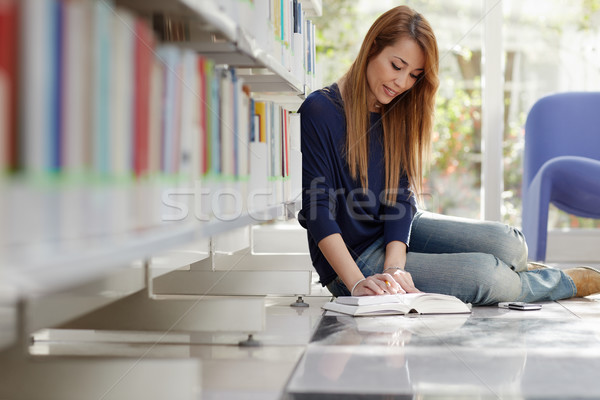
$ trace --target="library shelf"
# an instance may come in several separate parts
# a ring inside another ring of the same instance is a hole
[[[2,256],[3,275],[21,298],[36,298],[64,290],[99,278],[112,271],[128,267],[133,260],[148,258],[155,254],[192,241],[197,237],[198,229],[197,224],[187,223],[169,227],[154,227],[97,238],[83,238],[64,240],[59,243],[41,243],[12,246],[10,253]]]
[[[260,69],[252,74],[241,75],[252,92],[289,92],[303,96],[305,92],[304,84],[261,46],[253,35],[249,34],[246,30],[212,0],[174,0],[170,1],[152,0],[118,0],[117,4],[138,12],[147,14],[158,12],[167,13],[174,18],[179,17],[189,22],[190,40],[177,43],[184,47],[192,49],[215,61],[216,64],[225,64],[234,67]]]
[[[235,42],[237,33],[237,24],[224,12],[218,7],[215,1],[208,0],[116,0],[116,5],[125,7],[132,10],[136,11],[141,15],[150,15],[155,12],[160,12],[165,13],[174,17],[181,17],[193,21],[198,24],[202,24],[208,32],[212,33],[216,32],[225,40],[231,42]]]
[[[133,260],[150,260],[152,256],[236,229],[295,215],[301,204],[297,201],[263,205],[241,211],[235,215],[222,215],[218,212],[201,220],[194,212],[169,220],[165,204],[140,206],[141,218],[124,221],[112,220],[103,226],[97,225],[106,217],[108,209],[123,217],[133,213],[137,199],[153,192],[159,204],[161,198],[155,194],[162,188],[105,188],[92,191],[83,188],[79,191],[51,190],[34,190],[30,188],[8,189],[3,186],[4,198],[2,211],[6,229],[1,237],[0,270],[4,283],[9,282],[21,297],[39,297],[93,280],[110,271],[130,267]],[[65,212],[72,213],[73,220],[61,219]],[[188,263],[196,262],[190,252]],[[192,210],[194,203],[184,205]],[[176,269],[182,265],[173,265],[171,269]],[[49,214],[57,218],[47,218]]]
[[[274,189],[277,201],[269,200],[251,209],[245,203],[244,211],[232,218],[219,218],[219,213],[209,213],[208,219],[200,219],[193,213],[181,218],[169,218],[168,211],[177,212],[177,208],[165,203],[164,192],[182,188],[184,197],[196,193],[187,188],[205,177],[188,177],[182,182],[172,183],[167,175],[177,172],[157,169],[147,172],[166,179],[149,183],[142,171],[131,181],[129,175],[108,176],[108,181],[94,179],[69,181],[70,176],[38,177],[40,171],[25,164],[22,171],[36,177],[31,181],[0,177],[0,220],[4,221],[0,234],[0,311],[14,322],[6,331],[0,323],[1,336],[11,338],[0,341],[0,350],[38,329],[62,323],[129,295],[146,289],[150,295],[153,278],[179,269],[207,257],[205,244],[216,236],[264,222],[295,217],[301,205],[289,191],[293,178],[289,172],[280,172],[281,165],[268,172],[265,160],[273,149],[261,140],[252,143],[263,158],[250,151],[253,162],[262,163],[261,172],[241,173],[239,181],[224,173],[213,182],[206,178],[204,183],[210,190],[245,188],[248,192],[258,187],[241,181],[260,181],[259,189]],[[162,50],[170,45],[195,50],[208,60],[234,68],[256,98],[262,93],[275,96],[275,102],[292,104],[286,111],[295,109],[308,90],[304,80],[310,78],[302,64],[302,51],[295,52],[301,61],[287,53],[286,44],[273,38],[266,26],[269,21],[265,16],[264,31],[254,32],[251,18],[230,8],[239,5],[270,4],[266,1],[168,0],[99,0],[95,3],[65,1],[65,11],[78,4],[98,4],[103,20],[95,25],[103,29],[99,36],[110,31],[109,21],[124,23],[128,28],[120,27],[119,33],[142,42],[131,22],[141,23],[151,37],[151,19],[156,12],[187,22],[190,29],[189,41],[182,43],[160,43]],[[83,84],[78,92],[78,80],[69,75],[69,89],[95,99],[84,104],[86,110],[99,119],[91,124],[107,138],[117,137],[110,128],[95,122],[108,120],[95,105],[109,106],[112,98],[100,96],[108,86],[116,87],[115,82],[103,81],[90,88]],[[144,82],[152,81],[169,67],[160,65],[157,52],[151,56],[149,45],[142,43],[146,62],[126,57],[102,60],[116,61],[120,78],[133,71],[135,66],[151,67]],[[62,125],[48,133],[42,124],[14,134],[30,134],[34,140],[51,138],[34,149],[39,150],[73,139],[73,135],[63,137]],[[75,43],[95,50],[83,58],[91,63],[106,43],[93,43],[83,34]],[[183,248],[184,256],[160,265],[152,260]],[[292,144],[288,160],[301,170],[300,147]],[[33,88],[28,100],[59,94],[52,88],[40,89],[41,97]],[[29,16],[43,17],[36,0],[27,0]],[[28,103],[24,101],[19,116],[22,120],[35,119]],[[51,49],[44,52],[59,70],[59,50]],[[80,76],[95,77],[112,71],[106,61],[104,67]],[[34,109],[48,115],[56,111],[49,101]],[[302,287],[308,287],[311,272],[303,271],[303,277]],[[160,107],[151,102],[148,113],[159,115]],[[320,10],[320,0],[310,0],[311,9]],[[289,140],[287,129],[275,146]],[[79,58],[72,58],[69,65],[84,65]],[[38,65],[36,57],[28,57],[29,66]],[[153,93],[140,92],[135,97],[146,98]],[[62,170],[41,170],[42,175],[48,172],[62,174]],[[57,20],[45,18],[45,23],[59,25]],[[184,200],[191,211],[195,200]],[[159,126],[151,114],[147,123]],[[91,141],[85,145],[93,149],[100,146]],[[159,79],[159,89],[164,89],[167,83]],[[73,56],[79,47],[69,44]],[[73,95],[68,104],[76,104],[77,96]],[[219,73],[232,71],[219,65]],[[83,27],[86,20],[73,20]],[[89,121],[76,121],[89,128]],[[83,130],[71,129],[69,133],[79,133]],[[236,147],[231,138],[227,146]],[[121,113],[116,113],[124,121],[128,120]],[[118,150],[127,155],[125,146]],[[43,75],[50,82],[54,77]],[[145,85],[136,83],[135,89]],[[10,0],[17,4],[22,0]],[[294,288],[293,293],[302,291]]]
[[[322,0],[302,0],[300,1],[304,8],[304,9],[309,17],[310,16],[317,17],[322,16]]]

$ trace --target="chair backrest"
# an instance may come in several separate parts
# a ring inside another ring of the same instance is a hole
[[[552,95],[542,98],[535,103],[528,114],[525,129],[525,144],[523,162],[523,186],[527,187],[541,166],[550,159],[559,156],[579,156],[600,160],[600,92],[566,92]]]

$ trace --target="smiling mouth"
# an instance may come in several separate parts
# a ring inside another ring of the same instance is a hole
[[[395,97],[397,94],[398,93],[388,88],[387,86],[383,85],[384,91],[387,95],[391,97]]]

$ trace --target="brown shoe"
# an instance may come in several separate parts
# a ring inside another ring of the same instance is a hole
[[[567,275],[572,278],[577,289],[576,297],[583,297],[598,293],[600,293],[600,271],[590,267],[584,266],[565,270],[564,271]]]

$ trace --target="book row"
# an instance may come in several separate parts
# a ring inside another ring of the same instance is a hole
[[[316,51],[315,26],[311,20],[307,19],[300,0],[219,0],[218,5],[225,13],[231,17],[244,33],[255,40],[259,48],[263,49],[277,60],[300,81],[305,82],[310,88],[315,87]]]
[[[162,174],[197,178],[208,175],[225,178],[240,178],[250,175],[250,142],[264,143],[267,149],[267,177],[285,177],[290,175],[290,150],[293,145],[290,132],[288,111],[270,102],[255,102],[235,70],[173,44],[158,44],[151,26],[147,21],[106,1],[76,0],[0,0],[0,111],[1,168],[5,170],[20,171],[44,177],[55,174],[66,177],[137,178]]]

